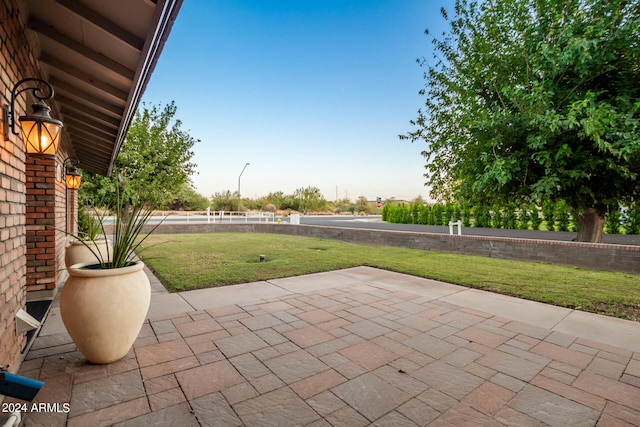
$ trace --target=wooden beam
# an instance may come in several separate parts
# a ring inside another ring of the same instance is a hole
[[[68,115],[69,114],[75,117],[78,117],[80,120],[85,121],[85,119],[80,119],[81,117],[95,121],[112,127],[115,129],[119,128],[121,117],[113,118],[113,117],[100,112],[90,107],[87,107],[73,103],[62,103],[62,114]]]
[[[78,127],[86,130],[90,132],[95,131],[100,131],[109,136],[115,141],[115,139],[117,136],[117,129],[94,121],[89,119],[79,119],[73,115],[69,115],[64,117],[65,123],[69,123],[70,126]]]
[[[78,79],[93,87],[125,103],[129,94],[105,82],[98,80],[93,76],[77,68],[58,59],[49,56],[45,54],[43,54],[40,61],[69,75]]]
[[[124,108],[113,104],[101,99],[96,98],[96,96],[80,89],[72,84],[71,84],[59,79],[52,78],[48,81],[54,86],[56,92],[55,99],[65,98],[65,100],[60,103],[66,103],[71,101],[76,102],[80,102],[84,105],[90,108],[94,106],[113,115],[115,117],[121,118],[124,113]]]
[[[129,80],[133,80],[136,71],[130,69],[98,52],[93,50],[79,42],[68,37],[60,33],[53,27],[37,20],[32,17],[27,24],[29,28],[79,54],[91,61]]]
[[[74,135],[74,149],[78,151],[78,148],[85,148],[95,154],[100,156],[104,158],[110,158],[112,154],[112,150],[107,146],[103,144],[98,140],[94,138]]]
[[[66,8],[70,12],[75,14],[82,19],[87,21],[93,24],[137,50],[140,51],[144,48],[144,40],[132,34],[118,25],[91,9],[82,4],[77,0],[56,0],[56,2]]]
[[[74,138],[74,143],[76,137],[79,140],[92,141],[96,141],[101,142],[101,145],[105,147],[105,152],[108,150],[111,154],[112,150],[107,147],[113,147],[114,143],[114,139],[105,137],[101,132],[93,132],[89,130],[77,127],[72,127],[74,128],[70,128],[69,132]]]

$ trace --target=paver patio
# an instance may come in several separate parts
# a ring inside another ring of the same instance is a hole
[[[609,426],[640,425],[640,324],[541,304],[367,267],[360,267],[333,272],[177,294],[156,293],[146,322],[131,352],[121,361],[108,365],[89,365],[67,336],[55,305],[21,368],[20,374],[46,381],[36,401],[69,404],[70,412],[26,413],[23,419],[24,426],[147,426],[279,426],[292,425],[335,426],[494,425]]]

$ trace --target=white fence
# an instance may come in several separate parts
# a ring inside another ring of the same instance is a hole
[[[217,223],[216,222],[222,223],[223,221],[232,222],[234,219],[243,218],[245,223],[250,222],[263,222],[267,223],[275,221],[275,214],[271,212],[258,212],[218,211],[211,213],[207,210],[207,222]]]
[[[192,222],[203,222],[206,220],[207,223],[239,222],[244,220],[245,223],[252,222],[262,222],[267,223],[275,221],[275,214],[271,212],[218,211],[211,211],[208,209],[205,213],[199,212],[192,212],[182,213],[176,216],[188,223]],[[172,217],[172,215],[167,216]]]
[[[248,223],[270,223],[282,220],[280,218],[276,219],[275,214],[271,212],[249,212],[227,211],[208,211],[190,212],[169,212],[157,213],[150,218],[150,223],[164,222],[167,223],[226,223],[237,223],[241,222]],[[105,216],[103,220],[105,224],[112,224],[115,219],[111,216]]]

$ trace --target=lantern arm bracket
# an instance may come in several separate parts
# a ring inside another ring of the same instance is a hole
[[[71,168],[75,169],[80,164],[80,160],[76,157],[69,157],[64,160],[63,165],[67,168]]]
[[[11,128],[13,134],[17,135],[20,133],[15,130],[15,101],[18,95],[23,92],[29,90],[33,92],[33,96],[41,102],[50,99],[54,96],[54,90],[51,84],[44,80],[37,78],[25,78],[16,83],[13,88],[11,94],[11,98],[10,111],[8,117],[8,124]],[[30,86],[19,89],[21,85],[28,82],[39,82],[46,86],[46,92],[40,86]]]

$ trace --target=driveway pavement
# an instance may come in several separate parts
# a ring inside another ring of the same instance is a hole
[[[131,352],[123,360],[109,365],[89,365],[66,334],[55,303],[19,374],[46,381],[37,398],[38,402],[68,404],[69,411],[24,413],[24,426],[150,426],[277,426],[298,425],[321,426],[526,425],[577,426],[640,425],[640,323],[600,316],[366,267],[168,295],[156,281],[149,316]]]

